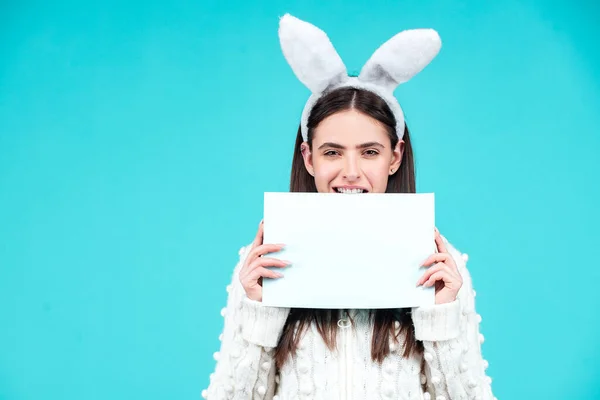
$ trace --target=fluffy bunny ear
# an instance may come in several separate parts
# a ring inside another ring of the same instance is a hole
[[[362,69],[358,79],[364,82],[369,82],[383,87],[390,92],[394,91],[397,86],[409,80],[429,64],[438,53],[441,47],[441,40],[437,32],[431,29],[417,29],[400,32],[385,43],[375,52]]]
[[[311,24],[287,14],[280,19],[279,34],[280,42],[284,56],[300,81],[314,93],[322,93],[328,86],[337,84],[347,79],[347,70],[343,62],[327,36],[322,30]]]

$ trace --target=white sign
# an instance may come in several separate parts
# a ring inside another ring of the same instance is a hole
[[[279,253],[272,253],[267,256],[289,261],[293,264],[285,269],[273,268],[285,275],[279,279],[265,279],[263,283],[263,304],[267,306],[303,308],[356,309],[401,308],[434,305],[434,288],[417,287],[416,283],[426,270],[419,265],[436,250],[434,235],[434,194],[367,193],[362,194],[288,193],[264,193],[264,244],[284,243],[287,247]]]

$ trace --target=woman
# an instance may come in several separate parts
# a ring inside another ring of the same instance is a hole
[[[262,306],[262,279],[281,279],[289,262],[267,256],[280,250],[282,245],[263,243],[263,227],[261,222],[253,244],[240,250],[240,258],[230,286],[220,353],[215,353],[217,365],[209,387],[202,396],[209,399],[435,399],[439,400],[492,399],[491,381],[485,374],[486,363],[481,357],[480,344],[483,340],[478,329],[480,318],[475,312],[474,293],[466,266],[466,255],[462,255],[435,229],[436,252],[422,263],[427,269],[417,285],[435,286],[435,306],[410,309],[386,310],[352,310],[343,315],[337,310],[286,309]],[[299,79],[314,92],[305,107],[297,137],[292,168],[290,192],[352,193],[415,192],[414,162],[409,134],[399,105],[391,93],[396,86],[418,73],[437,54],[439,38],[429,30],[397,35],[374,54],[358,77],[350,78],[325,34],[311,25],[287,15],[281,19],[280,36],[284,53]],[[396,58],[407,60],[402,66]]]

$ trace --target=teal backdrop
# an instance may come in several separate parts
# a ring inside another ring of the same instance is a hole
[[[257,2],[233,1],[57,2],[1,2],[0,12],[0,400],[198,399],[213,369],[227,286],[241,246],[251,241],[261,217],[263,191],[287,191],[292,149],[301,110],[309,93],[294,76],[281,54],[277,36],[278,18],[287,11],[326,30],[351,71],[357,73],[376,47],[400,30],[421,27],[437,28],[445,44],[437,59],[416,78],[396,91],[406,113],[416,149],[418,192],[436,192],[436,225],[460,250],[468,253],[486,342],[482,345],[498,399],[600,399],[600,304],[598,252],[600,145],[600,4],[593,1],[337,1]]]

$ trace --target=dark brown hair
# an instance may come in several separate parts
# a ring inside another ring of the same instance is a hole
[[[393,149],[399,141],[396,131],[396,120],[387,103],[374,93],[364,90],[352,88],[342,88],[332,91],[320,98],[312,109],[307,122],[308,130],[308,145],[311,150],[316,127],[327,117],[342,111],[355,110],[373,118],[380,122],[387,132]],[[337,324],[341,310],[300,309],[291,309],[276,350],[275,357],[277,367],[281,368],[290,355],[294,354],[302,336],[310,324],[314,323],[328,348],[332,351],[336,346]],[[382,309],[369,312],[374,325],[371,347],[371,356],[373,361],[380,362],[390,353],[390,336],[398,343],[401,335],[405,336],[403,356],[407,358],[414,354],[423,354],[423,343],[416,340],[410,313],[410,309]],[[405,145],[401,164],[399,170],[389,177],[386,192],[391,193],[416,193],[414,158],[408,129],[405,125],[403,138]],[[291,170],[290,192],[317,192],[314,177],[306,170],[301,152],[302,137],[300,127],[297,134]],[[400,324],[400,329],[396,332],[394,324],[397,320]]]

